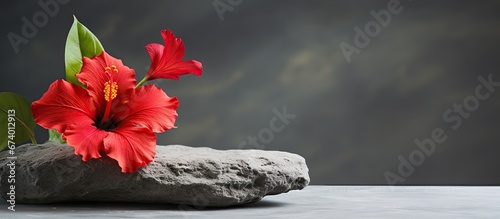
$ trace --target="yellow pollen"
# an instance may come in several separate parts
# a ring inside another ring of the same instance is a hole
[[[106,74],[107,72],[107,74],[114,73],[118,73],[118,70],[115,65],[113,65],[110,67],[108,66],[104,68]],[[112,73],[111,71],[112,69]]]
[[[104,95],[105,100],[108,101],[115,99],[117,95],[118,86],[116,82],[113,82],[111,85],[109,82],[105,82]]]
[[[113,82],[113,75],[112,77],[111,73],[118,73],[118,70],[115,65],[113,65],[110,67],[108,66],[104,68],[106,74],[108,74],[110,80],[104,84],[104,94],[105,100],[109,102],[111,100],[115,99],[117,95],[118,86],[116,82]]]

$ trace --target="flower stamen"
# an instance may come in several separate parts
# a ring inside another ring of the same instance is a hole
[[[116,82],[112,82],[112,84],[109,83],[111,82],[105,82],[104,95],[105,100],[109,102],[110,101],[116,98],[117,94],[118,86]]]
[[[112,100],[116,98],[117,96],[118,86],[117,82],[114,82],[112,73],[118,73],[118,70],[114,64],[110,67],[108,66],[104,68],[105,73],[109,76],[109,80],[104,84],[104,91],[103,89],[104,94],[104,98],[107,102],[105,112],[101,121],[101,125],[106,124],[109,118]]]

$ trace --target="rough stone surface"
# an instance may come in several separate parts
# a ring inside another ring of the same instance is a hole
[[[253,150],[218,150],[177,145],[165,146],[158,146],[155,161],[134,173],[128,174],[121,173],[117,162],[107,157],[83,162],[80,156],[76,156],[72,147],[53,143],[37,145],[24,145],[16,148],[15,188],[16,204],[29,203],[33,204],[44,203],[88,201],[93,202],[130,202],[179,204],[218,207],[244,204],[258,201],[266,195],[274,195],[304,188],[309,182],[308,170],[304,158],[298,155],[286,152]],[[7,164],[12,161],[8,157],[8,150],[0,153],[0,196],[8,200],[10,168]]]

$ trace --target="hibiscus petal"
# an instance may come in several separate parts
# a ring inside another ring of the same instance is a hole
[[[89,93],[93,98],[99,112],[103,112],[106,105],[106,101],[104,98],[104,93],[105,83],[109,81],[111,76],[114,82],[116,82],[118,86],[116,101],[127,101],[130,94],[133,90],[136,84],[135,75],[135,71],[122,64],[122,61],[111,56],[105,52],[90,59],[84,56],[82,69],[80,73],[76,75],[80,82],[87,86],[87,89]],[[115,73],[111,69],[110,74],[105,73],[105,68],[115,66],[119,72]]]
[[[57,80],[51,84],[47,92],[38,100],[33,102],[31,107],[36,123],[46,129],[54,129],[61,133],[65,132],[68,126],[72,124],[83,124],[90,125],[94,123],[95,119],[96,110],[92,102],[92,99],[89,95],[86,90],[78,86],[62,80]]]
[[[146,127],[155,132],[159,133],[175,127],[174,123],[178,115],[176,111],[179,105],[177,97],[170,97],[161,89],[153,85],[147,85],[136,88],[129,101],[125,106],[125,104],[115,107],[112,111],[114,115],[114,119],[117,124],[122,124],[138,125],[142,127]]]
[[[150,130],[148,128],[131,126],[127,126],[123,127],[119,127],[109,134],[104,140],[104,149],[106,154],[110,157],[116,160],[121,168],[123,173],[135,172],[140,166],[144,166],[153,161],[156,151],[156,135]]]
[[[152,63],[150,67],[151,68],[155,68],[157,67],[152,65],[156,65],[160,63],[160,60],[163,54],[164,46],[160,44],[156,43],[151,43],[145,46],[145,47],[150,57]]]
[[[173,61],[178,62],[176,61],[181,61],[184,56],[185,50],[184,45],[182,39],[175,37],[171,30],[163,30],[162,29],[161,34],[164,40],[165,46],[165,48],[163,54],[165,54],[165,60],[167,63]]]
[[[92,125],[72,125],[65,131],[63,135],[68,144],[74,148],[76,155],[82,155],[82,160],[87,161],[93,158],[99,158],[101,157],[99,152],[103,151],[104,147],[103,140],[108,136],[109,132],[101,130],[96,127]]]
[[[162,30],[161,34],[164,40],[165,46],[154,43],[148,44],[146,47],[151,59],[151,65],[146,77],[150,80],[161,78],[168,79],[178,80],[180,75],[190,74],[194,74],[198,76],[202,75],[202,64],[196,60],[182,61],[185,51],[184,45],[181,39],[176,37],[170,30]]]
[[[197,76],[201,76],[202,72],[202,64],[199,62],[195,60],[187,60],[189,61],[182,62],[178,62],[173,65],[169,67],[169,74],[165,74],[164,77],[169,79],[178,80],[180,75],[184,75],[189,73],[194,74]]]

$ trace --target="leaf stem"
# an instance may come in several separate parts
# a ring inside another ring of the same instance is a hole
[[[146,76],[138,83],[137,84],[135,88],[137,88],[145,83],[148,79],[148,77]]]
[[[14,116],[14,117],[25,129],[27,131],[30,138],[33,144],[37,144],[37,142],[34,136],[34,134],[25,123],[18,118],[16,117],[18,116]]]
[[[29,136],[29,137],[33,144],[37,144],[37,142],[34,136],[34,134],[25,123],[16,116],[13,117],[23,126],[23,127],[27,132]],[[0,108],[4,113],[8,114],[8,113],[5,109],[1,108]]]

